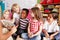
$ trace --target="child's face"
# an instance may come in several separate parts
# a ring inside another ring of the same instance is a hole
[[[19,10],[19,7],[17,6],[15,7],[13,7],[13,11],[17,12],[18,14]]]
[[[34,17],[34,13],[32,12],[31,11],[31,16]]]
[[[22,10],[21,14],[21,18],[26,18],[27,14],[26,15],[26,11]]]
[[[52,14],[48,14],[48,15],[47,19],[50,20],[52,20],[53,16],[52,18]]]
[[[6,11],[4,15],[3,15],[5,19],[9,19],[10,14],[7,10],[7,13]]]

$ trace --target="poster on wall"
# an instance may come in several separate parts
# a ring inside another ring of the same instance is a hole
[[[5,9],[5,3],[2,1],[0,1],[0,4],[2,12],[3,13]]]
[[[21,10],[22,8],[26,8],[30,9],[30,8],[34,7],[37,2],[37,0],[5,0],[5,8],[7,9],[11,9],[12,4],[16,3],[20,6]]]
[[[1,5],[0,7],[0,20],[1,18]]]

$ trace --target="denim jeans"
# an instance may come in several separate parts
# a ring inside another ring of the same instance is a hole
[[[32,38],[29,38],[29,40],[41,40],[40,35],[38,35]]]
[[[56,40],[60,40],[60,33],[58,33],[55,37]]]
[[[54,36],[54,40],[60,40],[60,33],[58,33],[58,34]],[[44,38],[45,36],[43,32],[41,35],[41,40],[43,40],[43,36]]]
[[[21,36],[24,40],[28,40],[28,33],[22,33]]]
[[[41,35],[41,40],[43,40],[43,37],[45,37],[44,33],[41,33],[40,37]]]

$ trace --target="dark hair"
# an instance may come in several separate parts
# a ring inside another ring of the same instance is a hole
[[[26,15],[28,15],[29,11],[28,9],[24,8],[21,10],[26,11]]]
[[[52,15],[51,16],[54,18],[52,19],[57,19],[58,17],[58,13],[48,13]],[[49,15],[48,14],[48,16],[49,16]]]
[[[53,19],[57,19],[58,17],[58,13],[52,13],[52,15]]]

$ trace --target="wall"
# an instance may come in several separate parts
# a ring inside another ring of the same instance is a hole
[[[21,8],[26,8],[30,9],[31,7],[35,6],[35,5],[37,2],[37,0],[5,0],[5,7],[6,9],[10,9],[12,5],[12,4],[17,3],[19,4]]]

